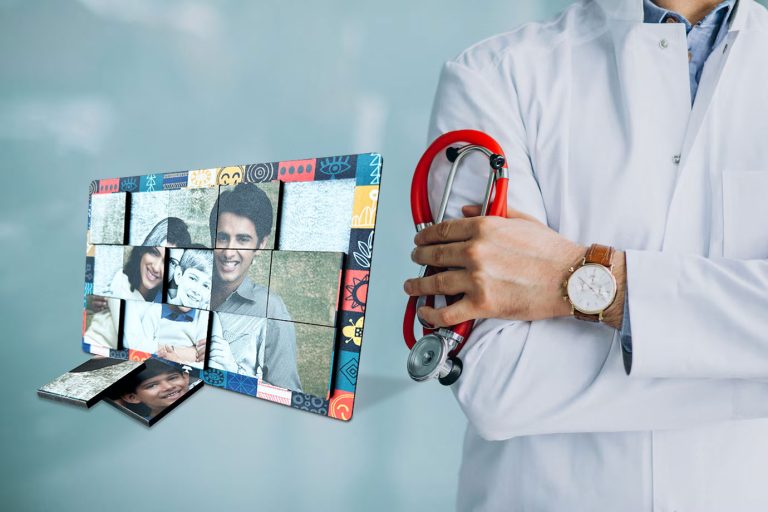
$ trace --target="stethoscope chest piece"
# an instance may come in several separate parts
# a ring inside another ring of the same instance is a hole
[[[436,334],[428,334],[419,340],[410,351],[407,363],[408,373],[413,380],[421,382],[436,377],[442,385],[451,385],[458,379],[461,374],[463,366],[460,359],[456,357],[449,357],[449,353],[452,348],[447,339]]]

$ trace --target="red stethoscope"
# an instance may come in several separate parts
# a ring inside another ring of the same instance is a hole
[[[474,130],[459,130],[446,133],[437,138],[427,149],[419,161],[414,172],[411,190],[411,204],[414,223],[417,232],[443,220],[456,173],[460,163],[467,155],[475,151],[485,154],[489,161],[490,173],[486,187],[482,211],[484,215],[507,216],[508,171],[505,156],[499,144],[485,133]],[[403,324],[403,333],[406,344],[410,350],[407,367],[410,378],[422,382],[436,377],[442,385],[451,385],[460,377],[463,367],[458,355],[476,320],[469,320],[454,326],[436,328],[419,319],[424,334],[417,342],[413,330],[417,309],[423,305],[434,306],[435,296],[409,297]],[[452,164],[435,221],[433,221],[428,195],[428,175],[434,159],[444,148],[448,159]],[[419,277],[433,275],[448,269],[423,265]],[[445,297],[448,305],[458,300],[461,296]],[[454,144],[464,144],[454,148]]]

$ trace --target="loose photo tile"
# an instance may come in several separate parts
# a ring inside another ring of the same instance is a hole
[[[167,214],[168,218],[179,219],[186,228],[189,235],[189,241],[184,241],[173,243],[169,238],[168,242],[175,246],[184,248],[194,246],[213,248],[212,230],[217,224],[217,208],[216,204],[219,193],[218,187],[209,187],[207,188],[191,188],[176,190],[169,192],[169,198]]]
[[[123,346],[128,349],[155,355],[166,360],[200,369],[204,368],[210,329],[210,315],[208,311],[166,304],[134,302],[127,301],[125,305],[123,336]]]
[[[347,251],[350,237],[350,222],[353,212],[353,202],[355,194],[355,179],[306,182],[292,182],[283,184],[278,246],[279,250],[309,251],[329,251],[342,252]]]
[[[122,300],[102,296],[88,295],[85,299],[85,308],[83,322],[83,341],[91,346],[102,347],[117,350],[121,349],[120,336],[122,329],[122,324],[124,304]]]
[[[166,277],[166,302],[172,305],[200,309],[210,309],[213,268],[213,251],[209,249],[172,249],[167,250],[169,256],[168,271]]]
[[[168,210],[171,191],[155,191],[153,192],[142,192],[130,194],[129,244],[133,246],[165,246],[169,238],[169,219]]]
[[[265,382],[283,388],[325,398],[330,391],[331,371],[335,341],[335,328],[329,327],[276,320],[269,320],[268,329],[268,339],[273,338],[275,342],[266,344],[265,364],[266,368],[261,379]],[[291,363],[295,363],[295,370],[298,375],[298,386],[286,376],[287,372],[293,371],[294,367]]]
[[[278,210],[278,206],[280,202],[280,182],[275,181],[266,183],[240,183],[236,185],[219,187],[220,191],[216,205],[218,217],[216,225],[213,221],[213,214],[211,214],[211,230],[215,236],[215,248],[246,249],[273,249],[275,245],[275,234]]]
[[[160,302],[162,300],[165,269],[165,248],[144,246],[135,247],[127,246],[96,246],[94,264],[94,283],[93,294],[132,301]]]
[[[210,310],[216,311],[261,317],[267,317],[268,296],[272,251],[266,250],[243,250],[217,249],[213,252],[213,269]]]
[[[274,319],[328,326],[335,326],[338,306],[340,281],[343,264],[343,253],[333,252],[275,251],[272,257],[268,317]]]
[[[90,244],[98,244],[124,245],[126,236],[126,203],[128,194],[124,192],[120,193],[108,194],[92,194],[91,200]]]
[[[114,407],[146,425],[151,426],[197,391],[203,387],[203,382],[186,367],[180,367],[152,358],[144,362],[145,368],[126,379],[109,391],[105,401]]]
[[[133,361],[127,361],[109,358],[95,357],[64,374],[38,389],[38,395],[44,398],[61,401],[88,408],[95,404],[110,388],[121,380],[143,369],[145,363]]]

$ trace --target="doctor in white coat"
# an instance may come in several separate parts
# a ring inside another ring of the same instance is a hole
[[[486,175],[482,157],[459,170],[445,224],[422,231],[416,238],[415,261],[460,269],[404,283],[407,294],[465,293],[464,299],[444,309],[421,308],[419,315],[437,325],[450,325],[469,318],[480,318],[463,351],[464,373],[452,389],[469,420],[459,481],[459,510],[653,511],[768,511],[768,12],[754,0],[708,1],[657,1],[663,19],[649,19],[649,5],[641,0],[584,0],[551,22],[530,24],[475,45],[444,66],[435,102],[429,140],[450,129],[483,129],[501,143],[509,160],[511,219],[472,217],[478,210],[461,206],[480,203]],[[615,299],[589,322],[572,316],[571,302],[606,293],[593,283],[570,294],[562,285],[572,267],[577,271],[592,243],[615,248],[611,261],[592,257],[616,278]],[[449,167],[443,160],[432,171],[431,201],[437,206]],[[708,49],[702,57],[699,31],[714,23]]]

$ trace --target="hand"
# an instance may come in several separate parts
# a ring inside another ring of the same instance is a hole
[[[157,352],[158,357],[179,363],[185,363],[196,362],[197,354],[195,347],[188,347],[169,345],[161,345]]]
[[[91,304],[91,308],[94,313],[98,313],[104,310],[108,307],[108,299],[104,297],[100,296],[92,296]]]
[[[228,342],[221,338],[212,336],[210,351],[208,358],[209,366],[231,372],[237,372],[238,366]]]
[[[470,319],[491,318],[503,318],[519,320],[535,320],[570,315],[570,304],[562,299],[564,292],[562,285],[568,274],[568,269],[579,261],[586,252],[586,248],[568,240],[536,219],[519,211],[509,210],[508,218],[479,216],[480,206],[465,206],[462,211],[467,218],[451,220],[426,228],[417,234],[414,240],[417,246],[411,256],[416,263],[451,269],[431,276],[405,281],[404,289],[410,295],[465,295],[453,305],[440,308],[423,307],[417,312],[422,319],[435,326],[451,326]]]

